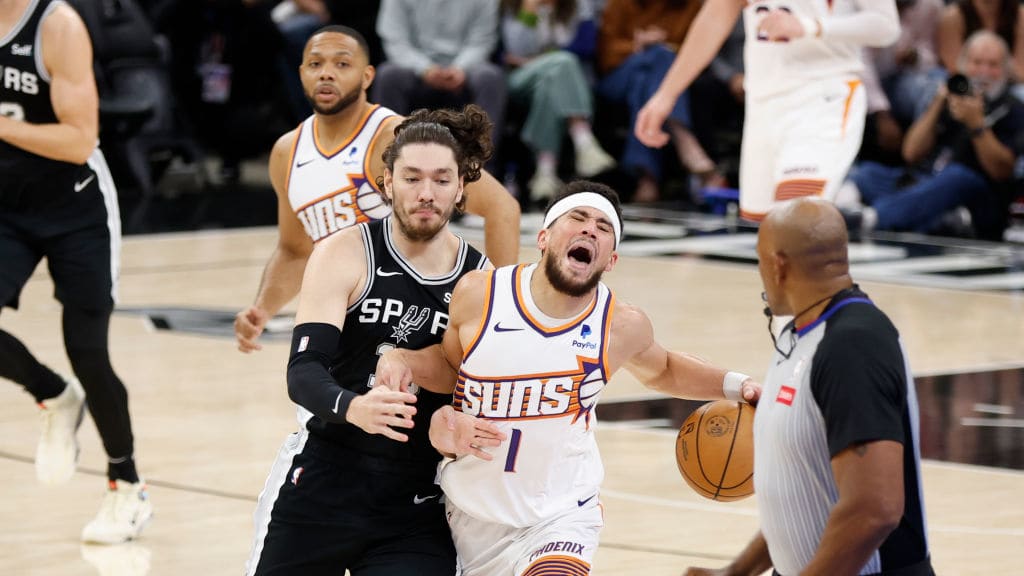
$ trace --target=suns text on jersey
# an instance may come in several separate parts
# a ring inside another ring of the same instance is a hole
[[[354,204],[351,192],[341,192],[330,197],[324,198],[301,209],[296,212],[298,218],[308,234],[315,242],[340,230],[369,220]]]

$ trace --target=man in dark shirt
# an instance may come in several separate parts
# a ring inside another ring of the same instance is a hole
[[[868,208],[864,210],[862,228],[932,232],[940,226],[944,214],[959,207],[969,210],[975,234],[980,238],[1000,239],[1006,224],[1015,161],[1024,151],[1024,106],[1009,93],[1010,56],[1005,42],[994,33],[979,30],[966,41],[961,57],[961,70],[966,78],[967,94],[952,93],[942,85],[929,108],[909,128],[903,146],[903,157],[909,166],[926,165],[921,173],[909,174],[905,167],[890,167],[869,163],[862,166],[851,176]],[[901,187],[909,179],[913,183]]]

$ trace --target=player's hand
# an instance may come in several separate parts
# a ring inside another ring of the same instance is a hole
[[[234,327],[235,334],[238,345],[238,348],[241,352],[246,353],[262,349],[262,347],[256,340],[262,334],[269,319],[269,314],[264,310],[256,306],[251,306],[235,315]]]
[[[744,401],[755,407],[761,396],[762,386],[760,383],[751,378],[747,378],[741,385],[741,394]]]
[[[413,374],[412,370],[403,357],[400,349],[390,349],[380,355],[374,377],[375,387],[381,385],[393,390],[408,392],[413,379]]]
[[[758,26],[758,39],[774,42],[784,42],[802,37],[808,34],[803,25],[798,18],[788,11],[775,9],[762,19]]]
[[[676,98],[671,98],[657,90],[638,113],[634,129],[634,134],[640,142],[649,147],[660,148],[669,142],[669,135],[664,131],[663,127],[675,104]]]
[[[405,442],[409,439],[407,435],[393,429],[398,428],[411,429],[414,425],[412,418],[416,412],[416,407],[411,405],[416,402],[416,395],[406,392],[395,391],[375,381],[374,386],[368,393],[358,396],[351,401],[345,418],[348,422],[371,434],[379,434],[400,442]]]
[[[452,406],[448,405],[437,410],[432,416],[429,435],[433,446],[441,453],[450,456],[472,455],[490,462],[494,457],[483,448],[498,447],[507,437],[493,422],[457,411]]]

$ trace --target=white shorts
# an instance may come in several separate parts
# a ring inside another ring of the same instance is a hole
[[[459,576],[531,576],[545,574],[557,574],[569,576],[589,575],[593,556],[598,545],[600,531],[603,526],[603,512],[596,495],[582,506],[532,527],[520,528],[478,520],[458,508],[449,499],[446,505],[448,519],[458,556]]]
[[[796,91],[761,99],[747,98],[741,153],[740,180],[740,215],[746,219],[760,221],[776,202],[814,194],[833,200],[861,146],[866,114],[866,92],[861,82],[855,77],[810,83]]]

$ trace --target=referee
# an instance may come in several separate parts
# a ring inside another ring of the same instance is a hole
[[[808,197],[781,204],[771,211],[759,230],[757,251],[770,314],[794,316],[777,341],[774,359],[765,379],[755,418],[755,483],[762,529],[745,549],[723,572],[727,574],[758,574],[770,568],[782,576],[802,574],[932,576],[927,539],[920,470],[918,407],[914,385],[898,332],[888,318],[850,278],[847,254],[847,233],[840,212],[821,198]],[[721,573],[704,569],[689,569],[689,575]]]

